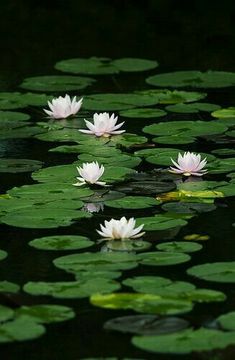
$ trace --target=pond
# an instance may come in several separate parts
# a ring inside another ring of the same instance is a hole
[[[31,64],[28,72],[22,70],[20,80],[13,74],[9,84],[2,84],[0,95],[0,161],[1,183],[0,206],[1,240],[0,245],[0,340],[3,357],[12,360],[30,356],[30,360],[69,359],[124,359],[128,360],[159,359],[228,360],[235,357],[235,310],[234,295],[235,271],[234,246],[235,220],[235,115],[234,98],[235,72],[226,69],[194,71],[184,59],[184,67],[166,66],[153,56],[121,56],[105,57],[94,53],[89,56],[78,56],[76,51],[69,57],[59,57],[57,47],[55,63],[49,68],[53,56],[49,58],[44,74]]]

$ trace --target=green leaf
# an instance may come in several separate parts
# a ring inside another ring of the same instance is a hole
[[[222,329],[231,331],[235,331],[235,312],[233,311],[219,316],[217,319],[218,324],[222,327]]]
[[[5,259],[8,255],[6,251],[2,250],[0,250],[0,261]]]
[[[198,113],[201,111],[209,112],[214,111],[220,109],[220,106],[218,105],[207,103],[202,103],[184,104],[179,104],[181,103],[174,105],[170,105],[166,107],[166,110],[171,112],[180,113]]]
[[[16,316],[26,318],[34,322],[38,323],[47,324],[61,322],[69,320],[75,317],[75,313],[70,307],[58,305],[46,305],[42,304],[44,305],[25,306],[21,307],[20,308],[16,310]]]
[[[86,248],[91,246],[95,243],[94,242],[83,236],[69,235],[56,235],[52,236],[49,236],[35,239],[29,242],[29,245],[37,249],[42,250],[52,250],[59,251],[72,250],[76,250]]]
[[[189,253],[198,251],[202,249],[202,245],[199,244],[194,242],[172,241],[174,242],[170,242],[162,243],[156,246],[157,249],[162,251],[171,252],[178,252]]]
[[[136,91],[136,93],[141,94],[150,95],[158,99],[158,103],[161,104],[174,104],[197,101],[205,98],[208,95],[205,93],[197,92],[181,91],[177,90],[161,89],[147,89],[149,90]]]
[[[86,253],[69,255],[57,258],[53,261],[54,265],[60,269],[73,273],[77,273],[81,270],[90,271],[96,270],[94,271],[122,270],[135,268],[137,265],[137,257],[133,254],[117,252],[101,253],[90,253],[88,252]]]
[[[159,266],[174,265],[183,263],[188,261],[192,258],[190,256],[184,253],[168,252],[163,252],[158,251],[154,252],[148,252],[141,254],[138,255],[138,258],[141,264],[151,266]]]
[[[137,218],[137,226],[144,224],[144,229],[148,231],[165,230],[177,227],[186,225],[187,223],[188,222],[182,219],[176,219],[172,218],[162,215],[155,215],[157,216],[149,217]]]
[[[13,109],[24,108],[28,106],[45,106],[47,103],[47,101],[52,99],[51,97],[45,94],[24,93],[16,92],[0,92],[0,109],[4,110]]]
[[[231,72],[215,71],[210,70],[206,72],[194,71],[180,71],[169,73],[158,74],[147,78],[146,82],[151,85],[161,87],[182,87],[205,88],[221,88],[235,85],[235,73]]]
[[[128,252],[132,251],[137,252],[145,250],[151,247],[151,243],[141,240],[135,239],[133,240],[129,239],[127,240],[123,240],[119,241],[115,240],[113,241],[111,240],[106,243],[103,248],[108,250],[115,251],[128,251]]]
[[[41,168],[43,164],[41,161],[28,159],[21,159],[5,158],[1,158],[0,161],[0,172],[5,173],[12,173],[31,172],[37,170]]]
[[[0,322],[4,322],[12,318],[13,318],[14,314],[14,312],[11,308],[4,306],[0,305]],[[1,334],[1,330],[0,332]],[[1,343],[1,339],[0,341]]]
[[[194,266],[188,269],[187,272],[188,274],[204,280],[217,282],[226,283],[235,283],[235,262],[216,262],[214,263],[208,263]]]
[[[20,286],[14,283],[6,281],[0,281],[0,293],[16,293],[20,290]]]
[[[74,298],[84,298],[89,296],[95,293],[106,293],[112,291],[118,290],[121,286],[113,280],[105,278],[104,279],[95,277],[94,279],[83,280],[79,281],[61,282],[29,282],[25,284],[23,288],[26,293],[36,296],[51,296],[57,298],[73,299]]]
[[[112,200],[105,201],[105,205],[109,207],[117,208],[132,209],[142,209],[158,205],[159,202],[156,199],[148,197],[140,196],[127,196],[125,197],[120,199]]]
[[[45,76],[31,77],[25,79],[20,85],[21,88],[29,90],[38,91],[43,91],[47,92],[77,90],[83,89],[93,84],[96,80],[91,78],[74,76],[53,75],[49,76]]]
[[[111,63],[111,59],[107,58],[97,57],[93,57],[89,58],[78,58],[63,60],[60,61],[55,64],[55,69],[65,72],[77,74],[93,75],[114,74],[119,72],[119,70]]]
[[[154,118],[161,117],[166,115],[166,113],[164,110],[153,108],[139,108],[135,109],[132,109],[120,111],[120,115],[124,117],[131,118]]]
[[[235,343],[234,332],[228,333],[217,330],[208,329],[200,328],[196,330],[190,329],[171,334],[165,334],[157,336],[136,336],[132,338],[133,345],[143,350],[148,351],[153,353],[176,354],[188,354],[192,352],[210,351],[218,349],[223,349],[230,345],[234,345]]]
[[[150,70],[156,68],[158,65],[157,61],[144,59],[136,58],[120,58],[122,59],[117,59],[112,61],[111,64],[121,71],[126,72],[138,72]]]
[[[121,293],[111,293],[106,295],[96,294],[92,295],[90,299],[91,304],[102,308],[109,309],[120,309],[133,310],[137,312],[149,314],[173,315],[187,312],[192,309],[192,303],[188,301],[165,298],[158,295],[152,294]]]
[[[39,337],[44,334],[46,330],[44,326],[35,322],[31,320],[26,319],[22,317],[23,318],[18,318],[8,322],[1,324],[0,325],[0,343],[5,343],[17,341],[23,341],[35,339]]]
[[[233,107],[227,107],[229,108],[225,108],[214,111],[211,114],[212,116],[220,119],[225,119],[229,118],[227,119],[234,118],[235,116],[235,108]]]

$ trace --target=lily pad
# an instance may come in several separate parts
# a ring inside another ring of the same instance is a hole
[[[161,104],[172,104],[185,103],[197,101],[205,98],[207,95],[206,93],[198,92],[194,92],[178,90],[160,89],[147,89],[149,90],[136,91],[136,93],[141,94],[145,94],[150,95],[158,99],[158,103]]]
[[[109,207],[117,208],[130,209],[142,209],[158,205],[160,203],[155,199],[150,197],[138,196],[127,196],[125,197],[120,199],[112,200],[105,201],[105,205]]]
[[[112,61],[111,64],[113,65],[121,71],[126,72],[138,72],[150,70],[156,68],[158,65],[157,61],[145,59],[135,58],[120,58],[122,59],[117,59]]]
[[[10,319],[14,316],[14,310],[11,309],[11,308],[1,305],[0,306],[0,322],[4,322]]]
[[[125,316],[112,319],[107,321],[104,325],[104,329],[108,330],[112,330],[119,331],[125,333],[131,333],[145,335],[156,335],[172,333],[182,330],[188,327],[188,323],[186,320],[174,317],[170,317],[159,319],[159,317],[154,315],[132,315],[130,316]]]
[[[61,322],[69,320],[75,317],[75,313],[70,307],[59,305],[48,305],[43,304],[43,305],[26,306],[20,307],[20,308],[16,310],[16,316],[25,317],[37,323],[47,324]]]
[[[198,113],[201,111],[209,112],[214,111],[220,109],[220,106],[215,104],[205,103],[201,103],[183,104],[179,104],[181,103],[174,105],[170,105],[166,107],[166,110],[171,112],[180,113]]]
[[[213,263],[208,263],[194,266],[188,269],[187,272],[190,275],[197,277],[197,278],[209,281],[225,283],[235,283],[235,262],[217,262]]]
[[[17,341],[23,341],[35,339],[39,337],[44,334],[46,330],[44,326],[33,321],[23,317],[19,317],[11,321],[6,322],[2,324],[0,324],[0,343],[5,343]]]
[[[146,82],[151,85],[161,87],[182,87],[205,88],[220,88],[227,87],[235,85],[235,73],[231,72],[215,71],[210,70],[206,72],[194,71],[180,71],[169,73],[158,74],[147,78]]]
[[[235,343],[234,332],[224,332],[217,330],[200,328],[196,330],[190,329],[171,334],[165,334],[157,336],[153,335],[149,336],[136,336],[132,338],[133,345],[143,350],[148,351],[153,353],[176,354],[188,354],[192,352],[209,351],[219,349],[223,349],[230,345],[234,345]]]
[[[128,252],[132,251],[137,252],[145,250],[151,247],[151,243],[141,240],[136,239],[132,240],[130,240],[132,239],[124,241],[126,240],[118,241],[116,240],[112,241],[108,241],[104,246],[104,248],[113,251],[128,251]]]
[[[220,325],[222,329],[231,331],[235,331],[235,312],[233,311],[219,316],[217,319],[218,324]]]
[[[157,216],[149,217],[137,218],[137,226],[144,224],[144,229],[147,231],[165,230],[186,225],[187,223],[188,222],[183,219],[172,218],[162,215],[155,215]]]
[[[75,58],[71,59],[63,60],[60,61],[55,64],[55,68],[58,70],[65,72],[77,74],[91,75],[95,75],[114,74],[119,72],[119,70],[111,63],[111,59],[107,58],[97,57],[92,57],[90,58]]]
[[[52,99],[51,97],[45,94],[24,93],[16,92],[0,92],[0,109],[3,110],[8,110],[28,107],[29,106],[44,106],[48,102],[47,101]]]
[[[162,243],[156,246],[157,249],[162,251],[171,252],[180,252],[187,253],[196,252],[202,249],[202,245],[199,244],[194,242],[172,241],[174,242],[170,242]]]
[[[97,294],[91,295],[90,300],[91,304],[102,308],[111,309],[120,309],[133,310],[137,312],[149,314],[173,315],[187,312],[191,310],[193,305],[190,301],[166,298],[154,294],[120,293],[111,293],[105,295]]]
[[[17,284],[11,282],[5,281],[0,281],[0,293],[16,293],[20,290],[20,286]]]
[[[154,252],[149,252],[143,253],[138,255],[138,258],[141,264],[151,266],[159,266],[174,265],[183,263],[188,261],[192,258],[190,256],[184,253],[170,252],[165,252],[158,251]]]
[[[214,117],[221,119],[226,119],[235,118],[235,108],[233,107],[229,107],[227,108],[219,109],[215,111],[214,111],[210,114]]]
[[[37,249],[44,250],[62,251],[69,250],[76,250],[86,248],[92,246],[94,243],[87,238],[83,236],[69,235],[53,235],[55,236],[51,236],[39,238],[33,240],[29,242],[29,245]]]
[[[0,250],[0,261],[5,259],[8,255],[6,251],[2,250]]]
[[[61,91],[78,90],[86,88],[88,86],[93,84],[96,80],[91,78],[74,76],[53,75],[49,76],[45,76],[31,77],[27,78],[21,83],[20,87],[24,89],[36,91],[43,91],[48,92]]]
[[[164,110],[153,108],[139,108],[135,109],[132,109],[120,111],[120,115],[124,117],[131,118],[154,118],[161,117],[166,115],[166,113]]]
[[[112,291],[119,290],[120,286],[117,282],[111,279],[94,278],[86,280],[65,282],[29,282],[25,284],[23,288],[26,293],[36,296],[51,296],[57,298],[66,298],[70,299],[77,298],[84,298],[89,296],[95,293],[106,293]]]
[[[101,253],[86,253],[69,255],[57,258],[53,262],[56,267],[65,271],[78,273],[80,270],[91,271],[95,269],[97,271],[106,271],[110,270],[112,271],[130,269],[137,267],[137,259],[135,254],[123,253],[119,252]]]
[[[21,159],[5,158],[1,158],[0,161],[0,172],[5,173],[12,173],[31,172],[37,170],[41,168],[43,164],[41,161],[28,159]]]

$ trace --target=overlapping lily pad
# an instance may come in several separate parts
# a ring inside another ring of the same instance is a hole
[[[51,296],[57,298],[66,298],[70,299],[77,298],[82,298],[87,297],[95,293],[108,293],[108,292],[117,290],[121,287],[117,282],[111,279],[103,278],[96,278],[87,280],[64,282],[29,282],[25,284],[23,288],[25,292],[35,296]]]
[[[49,76],[45,76],[31,77],[27,78],[21,83],[20,87],[24,89],[36,91],[50,92],[59,91],[80,90],[85,88],[90,85],[92,85],[95,81],[95,79],[84,77],[72,76],[54,75]]]
[[[114,60],[109,58],[95,57],[89,58],[78,58],[63,60],[56,63],[55,66],[56,69],[65,72],[79,74],[97,75],[114,74],[118,73],[119,71],[128,72],[134,72],[150,70],[156,68],[158,65],[157,61],[153,60],[144,59],[138,58],[122,58]]]
[[[91,303],[96,306],[108,309],[120,309],[133,310],[137,312],[149,314],[174,315],[187,312],[191,310],[193,305],[190,301],[174,299],[171,299],[167,297],[162,297],[158,295],[153,294],[127,293],[111,293],[106,295],[96,294],[92,295],[90,299]]]
[[[205,88],[220,88],[232,86],[235,86],[235,73],[231,72],[217,71],[212,71],[210,70],[206,72],[194,71],[180,71],[169,73],[158,74],[147,78],[146,82],[151,85],[161,87],[182,87]]]

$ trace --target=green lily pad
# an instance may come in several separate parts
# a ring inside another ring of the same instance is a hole
[[[158,65],[157,61],[145,59],[135,58],[121,58],[119,59],[114,60],[110,63],[113,65],[121,71],[126,72],[138,72],[150,70],[156,68]]]
[[[206,88],[220,88],[227,87],[235,85],[235,73],[230,72],[216,71],[212,71],[210,70],[206,72],[194,71],[180,71],[169,73],[158,74],[147,78],[146,82],[151,85],[161,87],[183,87]]]
[[[197,277],[197,278],[209,281],[225,283],[235,283],[235,262],[217,262],[213,263],[208,263],[194,266],[188,269],[187,272],[190,275]]]
[[[184,253],[170,252],[165,252],[158,251],[154,252],[148,252],[141,254],[138,255],[138,258],[141,264],[151,266],[159,266],[174,265],[183,263],[188,261],[192,258],[190,256]]]
[[[234,345],[235,343],[234,332],[224,332],[217,330],[208,329],[200,328],[196,330],[190,329],[171,334],[165,334],[157,336],[153,335],[149,336],[136,336],[132,338],[133,345],[143,350],[148,351],[153,353],[176,354],[188,354],[192,352],[209,351],[219,349],[223,349],[230,345]]]
[[[188,323],[186,320],[174,317],[170,317],[159,319],[159,317],[154,315],[133,315],[129,316],[125,316],[112,319],[107,321],[104,325],[104,329],[109,330],[113,330],[118,331],[124,333],[131,333],[143,335],[156,335],[169,333],[173,333],[184,329],[188,327]]]
[[[45,106],[46,103],[47,105],[47,101],[52,99],[51,97],[45,94],[24,93],[16,92],[0,92],[0,109],[3,110],[8,110],[28,107],[29,106]]]
[[[1,218],[1,222],[8,225],[17,227],[28,228],[56,228],[60,226],[69,226],[77,220],[83,218],[88,218],[92,216],[84,211],[65,209],[45,207],[42,209],[33,207],[30,209],[17,210],[7,214]]]
[[[172,218],[165,216],[161,215],[157,215],[152,217],[147,217],[137,218],[137,226],[144,224],[144,228],[147,232],[148,231],[165,230],[186,225],[187,223],[188,222],[183,219]]]
[[[85,135],[80,132],[73,129],[68,128],[65,128],[61,129],[51,130],[35,136],[38,139],[43,141],[52,142],[74,142],[76,143],[85,140],[89,137]]]
[[[109,207],[117,208],[132,209],[142,209],[158,205],[159,203],[156,199],[148,197],[140,196],[127,196],[125,197],[120,199],[112,200],[105,201],[105,205]]]
[[[83,104],[83,108],[88,110],[107,111],[113,111],[120,110],[129,109],[137,107],[150,106],[154,105],[158,102],[154,97],[146,95],[142,95],[134,93],[103,93],[105,94],[100,94],[88,95],[84,100]]]
[[[166,110],[171,112],[182,113],[197,113],[201,111],[209,112],[218,110],[220,107],[219,105],[207,103],[201,103],[183,104],[179,104],[181,103],[174,105],[170,105],[166,107]]]
[[[235,116],[235,108],[233,107],[229,107],[227,108],[219,109],[212,112],[211,115],[214,117],[221,119],[225,119],[229,118],[227,119],[234,118]]]
[[[10,319],[14,316],[14,312],[11,308],[1,305],[0,306],[0,322],[4,322]]]
[[[129,239],[131,240],[127,240],[117,241],[118,240],[111,241],[107,241],[107,242],[104,247],[109,250],[116,251],[132,251],[137,252],[145,250],[151,247],[151,243],[141,240],[135,239],[133,240]]]
[[[216,209],[216,205],[208,203],[194,202],[185,202],[185,197],[184,199],[183,197],[181,202],[179,198],[179,201],[175,202],[169,202],[163,205],[162,204],[162,209],[166,210],[165,211],[182,214],[188,214],[201,213],[208,212],[212,211]]]
[[[0,261],[5,259],[8,255],[6,251],[2,250],[0,250]]]
[[[3,129],[0,134],[0,139],[4,140],[9,139],[21,139],[33,137],[36,135],[41,134],[45,132],[45,129],[42,128],[38,126],[20,126],[22,127],[12,128]]]
[[[16,316],[21,316],[25,318],[26,317],[30,320],[34,321],[37,323],[47,324],[61,322],[69,320],[75,317],[75,313],[70,307],[58,305],[46,305],[42,304],[44,305],[25,306],[21,307],[20,308],[16,310]]]
[[[221,156],[226,156],[235,155],[235,149],[227,148],[223,148],[221,149],[216,149],[211,151],[211,153]]]
[[[7,173],[12,173],[31,172],[37,170],[41,168],[43,164],[41,161],[28,159],[19,159],[5,158],[1,158],[0,161],[0,172]]]
[[[23,126],[28,123],[29,119],[30,119],[30,115],[19,112],[7,111],[0,111],[0,127],[1,129],[8,128],[12,128],[19,127]]]
[[[233,311],[219,316],[217,319],[218,324],[220,325],[222,329],[231,331],[235,331],[235,312]]]
[[[122,153],[124,154],[120,154],[114,155],[115,159],[115,165],[119,167],[133,168],[137,166],[141,163],[141,158],[136,157],[131,155],[129,155]],[[91,162],[96,161],[100,164],[102,164],[106,167],[106,163],[108,167],[113,165],[113,156],[109,157],[101,157],[91,154],[86,154],[84,153],[78,156],[79,161],[84,162]]]
[[[5,281],[0,281],[0,293],[16,293],[20,290],[20,286],[17,284],[11,282]]]
[[[69,255],[57,258],[53,261],[54,265],[60,269],[70,272],[74,272],[77,273],[81,270],[90,271],[106,271],[110,270],[112,271],[130,269],[137,267],[137,259],[135,254],[123,253],[119,252],[99,253],[86,253]]]
[[[112,291],[119,290],[120,286],[117,282],[111,279],[103,278],[96,278],[87,280],[64,282],[29,282],[25,284],[23,288],[26,293],[36,296],[51,296],[57,298],[66,298],[70,299],[77,298],[84,298],[89,296],[95,293],[106,293]]]
[[[202,245],[199,244],[194,242],[174,241],[172,242],[170,242],[162,243],[156,246],[157,249],[162,251],[171,252],[178,252],[189,253],[198,251],[202,249]]]
[[[112,64],[111,59],[107,58],[97,57],[92,57],[90,58],[78,58],[62,60],[56,63],[55,66],[56,69],[64,72],[78,74],[91,75],[95,75],[114,74],[119,72],[119,70]]]
[[[158,103],[161,104],[172,104],[185,103],[197,101],[205,98],[207,95],[206,93],[198,92],[194,92],[178,90],[160,89],[147,89],[149,90],[136,91],[136,93],[141,94],[149,95],[154,97],[158,99]]]
[[[91,304],[102,308],[109,309],[120,309],[133,310],[137,312],[151,314],[172,315],[187,312],[191,310],[193,305],[190,301],[166,298],[153,294],[122,293],[111,293],[105,295],[99,294],[95,294],[90,297]]]
[[[36,91],[43,91],[48,92],[61,91],[78,90],[83,89],[93,84],[96,80],[91,78],[74,76],[52,75],[50,76],[43,76],[31,77],[27,78],[21,83],[20,87],[24,89]]]
[[[37,249],[44,250],[54,250],[58,251],[72,250],[76,250],[86,248],[91,246],[95,243],[94,242],[83,236],[69,235],[53,235],[55,236],[51,236],[39,238],[33,240],[29,242],[29,245]]]
[[[6,322],[2,324],[0,324],[0,343],[5,343],[17,341],[21,341],[32,340],[37,338],[44,334],[46,330],[44,326],[33,321],[23,317],[19,317],[11,321]]]
[[[120,111],[120,115],[124,117],[131,118],[154,118],[161,117],[166,115],[166,113],[164,110],[153,108],[139,108],[135,109],[132,109]]]

